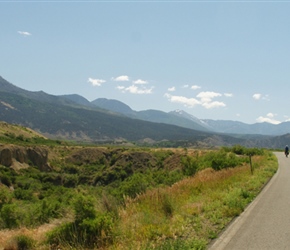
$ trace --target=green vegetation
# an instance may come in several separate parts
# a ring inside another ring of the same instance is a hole
[[[272,177],[277,168],[277,161],[271,152],[260,149],[250,149],[239,146],[225,147],[215,150],[200,150],[185,148],[162,149],[130,147],[131,148],[79,146],[35,137],[36,145],[41,145],[49,151],[48,157],[49,171],[32,164],[28,167],[0,166],[0,245],[7,248],[14,243],[16,249],[143,249],[167,249],[204,249],[235,216],[239,215],[260,191],[262,186]],[[4,239],[5,229],[9,229],[19,234],[11,234],[9,241]],[[24,137],[16,136],[20,142],[35,143]],[[50,225],[47,229],[35,234],[27,233],[44,227]],[[250,171],[250,155],[255,172]],[[23,234],[20,230],[24,228],[28,231]]]
[[[14,237],[8,242],[6,248],[4,249],[9,249],[26,250],[34,250],[35,248],[35,242],[31,237],[24,235],[21,234]]]

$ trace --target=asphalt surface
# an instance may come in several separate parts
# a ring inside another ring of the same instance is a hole
[[[213,244],[209,248],[209,250],[273,250],[290,249],[290,157],[286,158],[283,152],[274,153],[278,159],[279,167],[277,172],[256,198],[238,218],[232,222],[229,226]]]

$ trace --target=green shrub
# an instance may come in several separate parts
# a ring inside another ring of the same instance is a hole
[[[138,194],[144,193],[149,185],[148,181],[145,175],[140,173],[135,173],[137,174],[134,174],[121,183],[121,184],[120,188],[123,195],[125,195],[129,196],[133,198]]]
[[[96,182],[100,182],[106,185],[107,185],[115,181],[122,181],[129,176],[132,172],[131,164],[126,165],[128,166],[115,166],[112,168],[108,169],[102,173],[102,175],[97,177],[95,181]]]
[[[27,190],[30,188],[32,182],[33,183],[35,180],[32,178],[30,178],[28,177],[26,172],[23,172],[23,175],[18,176],[15,182],[16,186],[16,187]]]
[[[73,188],[77,186],[79,177],[77,175],[69,174],[65,174],[62,179],[62,181],[61,181],[64,187],[66,187]]]
[[[73,247],[80,246],[83,244],[78,237],[78,233],[79,235],[81,233],[76,229],[76,225],[73,223],[64,223],[55,229],[47,233],[47,243],[51,245],[51,246],[70,245],[70,247]]]
[[[15,245],[17,250],[30,250],[35,249],[35,241],[31,238],[29,236],[23,235],[17,235],[19,236],[15,236],[12,240],[14,246]]]
[[[86,246],[104,246],[112,242],[112,231],[114,223],[112,217],[108,214],[100,214],[94,219],[85,219],[80,226],[80,228],[83,233],[84,240],[87,242]]]
[[[59,211],[61,207],[59,202],[50,200],[51,201],[47,201],[45,198],[44,200],[42,200],[41,204],[35,212],[36,212],[37,221],[41,223],[45,223],[49,222],[49,220],[53,218],[57,218],[59,215]]]
[[[104,246],[108,244],[112,241],[112,231],[114,223],[113,219],[110,214],[106,213],[103,214],[97,213],[94,207],[93,200],[89,197],[85,197],[81,195],[76,199],[74,206],[75,208],[75,222],[67,223],[49,233],[48,236],[48,243],[51,244],[64,245],[68,245],[72,247],[87,247],[91,249],[95,247],[100,247]]]
[[[12,183],[11,179],[8,175],[4,174],[0,174],[0,182],[5,185],[9,187],[10,187]]]
[[[190,176],[194,175],[198,170],[199,166],[198,159],[190,156],[184,156],[186,157],[182,157],[181,162],[183,166],[183,171],[185,175]]]
[[[10,190],[6,187],[2,186],[0,186],[0,211],[2,207],[2,206],[6,204],[8,204],[12,202],[12,194]]]
[[[79,195],[76,199],[74,203],[75,217],[75,221],[76,225],[80,225],[85,219],[94,219],[96,216],[96,211],[94,205],[93,199],[90,197],[84,197],[83,195]]]
[[[238,155],[263,155],[264,153],[264,149],[258,148],[247,148],[240,145],[235,145],[231,147],[224,147],[221,149],[227,152],[231,152]]]
[[[231,151],[232,152],[238,155],[242,155],[246,154],[247,150],[246,148],[240,145],[235,145],[230,149]]]
[[[241,165],[243,162],[248,161],[248,158],[238,156],[234,153],[230,152],[224,148],[218,151],[213,151],[209,152],[205,155],[204,156],[199,158],[201,167],[201,169],[203,168],[210,167],[214,169],[215,170],[219,170],[227,168],[234,167]]]
[[[65,165],[62,170],[66,173],[71,174],[78,174],[79,172],[79,168],[78,166],[70,165]]]
[[[254,155],[264,155],[265,153],[264,149],[256,148],[249,148],[248,150],[247,148],[246,154],[249,155],[253,156]]]
[[[185,177],[182,170],[177,169],[177,170],[170,171],[166,171],[166,170],[161,169],[157,171],[156,171],[152,177],[155,184],[161,186],[170,186],[177,182],[181,180]]]
[[[153,152],[153,154],[157,159],[157,166],[161,168],[162,166],[163,168],[163,163],[166,158],[170,157],[173,153],[172,151],[168,150],[164,151],[166,150],[160,150]]]
[[[14,190],[14,195],[16,199],[23,200],[31,201],[35,200],[35,196],[33,195],[33,191],[29,189],[30,190],[20,189],[22,188],[18,188]]]
[[[2,223],[3,228],[7,228],[10,229],[15,228],[19,226],[19,214],[17,209],[17,205],[14,203],[12,204],[4,204],[0,212],[0,219]]]

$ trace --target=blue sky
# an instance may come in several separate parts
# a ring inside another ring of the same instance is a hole
[[[99,98],[118,99],[137,111],[151,109],[161,110],[166,112],[181,109],[201,119],[235,120],[251,124],[264,121],[277,123],[290,120],[289,104],[290,100],[290,2],[286,1],[12,1],[0,1],[0,76],[17,86],[32,91],[43,91],[52,95],[78,94],[91,101]]]

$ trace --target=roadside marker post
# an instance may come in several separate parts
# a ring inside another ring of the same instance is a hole
[[[249,159],[250,165],[251,173],[253,176],[253,168],[252,163],[251,154],[249,154]]]

